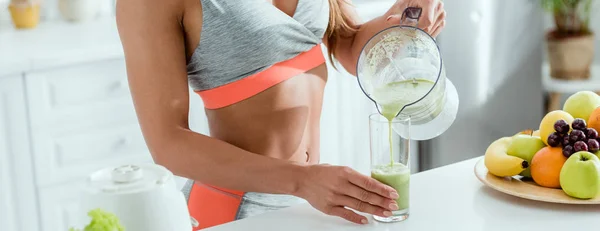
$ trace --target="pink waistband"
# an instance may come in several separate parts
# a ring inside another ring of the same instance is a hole
[[[195,91],[203,100],[205,108],[210,109],[215,109],[225,107],[236,103],[251,97],[273,86],[299,74],[304,73],[324,63],[325,59],[321,49],[321,43],[307,51],[300,54],[293,58],[276,64],[263,71],[234,82],[208,90],[200,91]]]

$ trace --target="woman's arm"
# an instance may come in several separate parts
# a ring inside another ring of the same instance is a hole
[[[356,64],[363,47],[371,37],[380,31],[391,26],[399,24],[402,13],[407,7],[414,6],[422,8],[423,10],[418,27],[435,37],[439,34],[445,25],[445,20],[446,14],[443,8],[443,3],[438,0],[398,0],[386,13],[367,22],[361,23],[354,8],[351,4],[350,0],[329,0],[332,1],[337,1],[343,14],[348,18],[348,23],[356,28],[356,32],[350,35],[339,37],[333,53],[335,57],[344,68],[350,73],[356,76]]]
[[[191,131],[188,127],[189,100],[183,23],[184,13],[184,0],[128,0],[118,2],[117,11],[117,23],[126,58],[128,78],[138,118],[147,144],[155,161],[171,170],[178,175],[206,183],[237,190],[248,191],[292,194],[298,191],[301,168],[293,163],[274,159],[251,153],[219,140]]]
[[[188,126],[189,99],[186,66],[186,58],[184,20],[201,21],[201,16],[186,20],[185,10],[198,10],[185,4],[199,4],[199,0],[128,0],[118,1],[117,12],[117,24],[125,54],[129,82],[138,119],[147,144],[156,163],[163,165],[178,175],[205,183],[234,190],[295,195],[304,198],[315,208],[327,214],[340,217],[356,223],[366,223],[366,217],[357,214],[347,208],[381,216],[389,214],[391,209],[397,209],[397,205],[394,201],[398,196],[394,189],[347,167],[323,165],[299,165],[289,161],[280,160],[248,152],[222,141],[191,131]]]

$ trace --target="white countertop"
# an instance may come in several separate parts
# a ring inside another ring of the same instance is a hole
[[[106,59],[118,58],[123,57],[122,48],[118,34],[114,17],[109,17],[83,23],[71,23],[63,21],[41,23],[37,28],[30,30],[22,30],[8,29],[0,31],[0,77],[12,74],[20,74],[24,72],[38,70],[48,68]]]
[[[532,201],[507,195],[487,187],[480,183],[474,174],[474,166],[479,157],[454,164],[413,175],[411,179],[410,216],[406,221],[397,223],[387,224],[376,222],[371,219],[368,225],[356,225],[337,218],[325,215],[314,209],[307,204],[280,210],[214,227],[206,230],[211,231],[254,230],[259,231],[304,231],[308,230],[321,231],[390,231],[394,230],[409,231],[423,231],[450,230],[473,231],[477,230],[494,231],[514,231],[518,230],[537,231],[596,230],[600,229],[600,205],[566,205]]]

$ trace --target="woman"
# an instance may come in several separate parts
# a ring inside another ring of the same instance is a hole
[[[129,0],[117,2],[117,23],[125,54],[129,82],[139,121],[148,146],[156,163],[163,165],[178,175],[195,180],[190,189],[188,202],[191,215],[199,221],[201,229],[305,201],[326,214],[337,216],[358,224],[366,224],[368,219],[346,208],[387,217],[397,206],[393,200],[399,196],[393,189],[347,167],[319,164],[319,120],[327,74],[325,59],[320,50],[321,44],[327,45],[330,60],[334,58],[350,73],[354,73],[358,54],[368,39],[382,29],[399,23],[402,11],[410,5],[423,8],[419,27],[435,37],[444,27],[445,12],[439,0],[400,0],[382,16],[361,24],[351,5],[343,0],[168,0]],[[203,100],[210,130],[210,137],[194,132],[188,128],[188,90],[190,86]]]

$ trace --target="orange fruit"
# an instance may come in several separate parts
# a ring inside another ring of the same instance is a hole
[[[598,107],[591,113],[589,118],[587,122],[588,128],[593,128],[598,131],[600,132],[600,107]]]
[[[567,159],[562,153],[562,148],[558,147],[544,147],[535,154],[531,162],[530,167],[531,174],[534,181],[539,185],[544,187],[553,188],[560,188],[560,173],[563,166]]]

